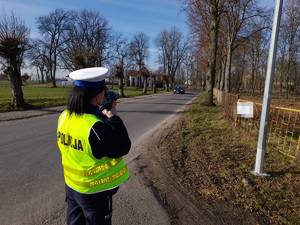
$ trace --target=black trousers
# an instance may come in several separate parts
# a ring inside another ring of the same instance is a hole
[[[112,195],[116,193],[118,188],[112,190],[99,193],[91,194],[83,194],[76,191],[72,189],[66,185],[66,201],[68,205],[67,216],[67,224],[70,225],[111,225],[112,209]]]

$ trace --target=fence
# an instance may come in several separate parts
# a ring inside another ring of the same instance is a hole
[[[270,107],[268,126],[267,147],[272,149],[276,149],[285,154],[293,158],[300,160],[300,110],[278,107]],[[245,130],[251,133],[255,132],[258,133],[259,131],[261,111],[262,109],[262,104],[258,103],[253,103],[254,109],[254,113],[253,118],[238,118],[234,113],[234,107],[237,105],[237,101],[244,102],[248,102],[250,101],[239,99],[238,95],[229,94],[215,89],[214,94],[216,97],[219,104],[221,104],[227,117],[235,126]]]

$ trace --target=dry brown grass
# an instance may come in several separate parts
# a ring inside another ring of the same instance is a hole
[[[296,96],[295,94],[291,94],[287,100],[286,97],[286,93],[281,93],[277,90],[275,90],[272,92],[271,101],[271,106],[277,107],[281,107],[295,109],[300,110],[300,96]],[[252,96],[250,95],[247,95],[246,91],[243,91],[239,94],[241,99],[247,100],[259,103],[262,103],[263,95],[263,93],[261,92],[254,92],[256,93]]]
[[[162,149],[167,149],[163,152],[163,156],[167,163],[169,169],[173,170],[182,184],[197,200],[204,199],[208,202],[224,202],[239,207],[240,205],[257,216],[261,215],[268,218],[270,224],[300,224],[300,171],[299,162],[287,157],[276,151],[267,152],[265,156],[265,164],[264,169],[272,176],[268,177],[255,176],[250,172],[255,163],[257,138],[232,127],[225,119],[221,107],[204,107],[198,104],[204,100],[204,94],[194,102],[165,140]]]

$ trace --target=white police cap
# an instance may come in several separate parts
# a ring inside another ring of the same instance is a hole
[[[74,71],[69,74],[69,77],[74,80],[74,85],[82,87],[92,88],[93,87],[98,87],[104,84],[105,84],[105,78],[107,77],[108,73],[108,69],[103,67],[93,67],[91,68],[87,68],[81,69]]]

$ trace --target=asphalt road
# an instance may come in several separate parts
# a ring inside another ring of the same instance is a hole
[[[5,225],[18,225],[65,224],[66,207],[64,191],[64,183],[60,152],[56,144],[56,130],[58,114],[54,114],[22,120],[10,121],[0,123],[0,200],[0,224]],[[130,153],[125,158],[131,174],[131,179],[121,186],[119,192],[114,196],[113,209],[113,224],[125,224],[138,225],[143,224],[156,225],[170,224],[171,221],[167,212],[153,191],[146,184],[135,169],[134,160],[144,151],[138,146],[140,140],[150,134],[152,130],[173,114],[179,111],[189,102],[200,94],[195,91],[189,91],[182,95],[167,94],[147,97],[143,99],[128,101],[117,105],[118,114],[123,120],[128,130],[133,146]]]

